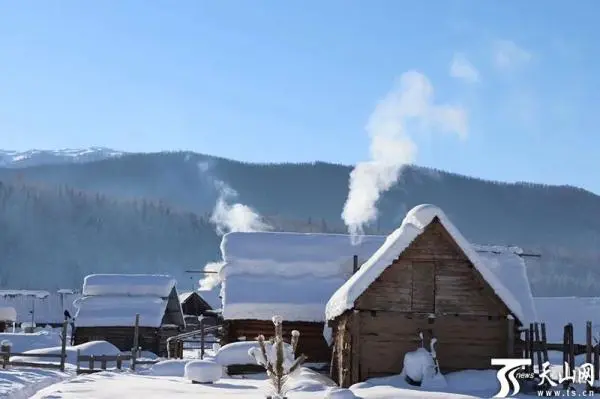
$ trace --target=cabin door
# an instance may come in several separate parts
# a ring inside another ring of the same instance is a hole
[[[420,262],[412,262],[412,275],[411,306],[413,312],[424,313],[435,313],[435,262],[418,261]]]

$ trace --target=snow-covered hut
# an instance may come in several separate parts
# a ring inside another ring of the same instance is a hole
[[[489,369],[491,357],[516,357],[520,344],[518,327],[535,319],[535,310],[523,261],[515,248],[477,247],[470,244],[439,208],[432,205],[420,205],[409,211],[400,227],[389,236],[385,242],[331,298],[326,306],[326,317],[331,328],[334,345],[332,376],[340,385],[345,386],[373,377],[400,373],[405,354],[418,348],[420,344],[419,333],[437,338],[436,352],[442,372],[470,369]]]
[[[120,274],[96,274],[85,277],[83,286],[82,297],[75,302],[76,307],[74,341],[75,345],[96,340],[106,340],[125,352],[131,350],[133,346],[134,330],[136,314],[140,314],[139,323],[139,347],[160,355],[166,355],[166,339],[181,332],[185,327],[183,314],[176,289],[176,281],[167,275]]]
[[[10,307],[14,308],[17,314],[17,323],[32,322],[39,326],[50,325],[54,327],[60,327],[64,320],[64,314],[65,310],[72,314],[75,312],[73,302],[81,296],[77,291],[68,289],[61,289],[55,292],[40,290],[10,290],[0,290],[0,307]]]
[[[200,323],[198,319],[199,316],[206,316],[205,325],[215,325],[215,316],[209,312],[213,309],[208,302],[204,300],[200,294],[196,291],[189,291],[179,294],[179,300],[183,311],[187,329],[190,330],[194,330],[198,329]]]
[[[299,351],[308,356],[310,362],[329,362],[330,350],[323,336],[325,306],[330,296],[352,275],[354,254],[363,262],[383,243],[385,236],[366,236],[360,245],[353,246],[349,236],[338,234],[285,233],[273,232],[231,232],[222,237],[221,249],[224,265],[220,272],[223,322],[224,331],[223,344],[241,340],[254,340],[260,333],[268,337],[273,334],[272,316],[278,315],[283,318],[284,337],[289,340],[292,329],[300,331]]]
[[[17,315],[16,310],[12,307],[0,307],[0,333],[5,332],[8,326],[13,326],[16,321]]]

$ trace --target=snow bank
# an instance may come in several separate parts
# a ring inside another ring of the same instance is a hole
[[[38,391],[66,379],[70,377],[70,374],[61,372],[57,370],[50,370],[30,368],[14,368],[4,369],[0,369],[0,398],[11,399],[28,399]]]
[[[94,295],[109,296],[152,296],[164,298],[168,297],[176,284],[176,280],[170,276],[166,275],[130,274],[93,274],[85,277],[83,287],[83,296],[90,296]]]
[[[56,346],[60,346],[61,342],[59,334],[45,330],[39,332],[27,334],[23,333],[0,333],[0,342],[6,340],[11,342],[12,344],[11,352],[16,353],[20,353],[34,349],[38,349]]]
[[[474,266],[516,317],[520,320],[526,319],[520,303],[478,255],[471,245],[438,207],[428,204],[416,206],[408,212],[400,227],[388,236],[383,244],[373,255],[341,288],[336,291],[327,304],[326,309],[326,317],[328,321],[340,315],[345,311],[353,308],[356,300],[381,274],[419,235],[423,233],[426,227],[437,217],[441,223]]]
[[[585,344],[586,340],[586,334],[585,330],[587,321],[591,321],[594,334],[597,336],[600,329],[600,297],[536,297],[534,299],[538,321],[546,324],[547,338],[549,343],[563,343],[564,326],[569,323],[573,323],[574,342],[578,344]]]
[[[185,364],[185,378],[197,383],[212,383],[218,381],[223,375],[223,368],[221,365],[209,360],[195,360]]]
[[[250,351],[256,351],[255,353],[261,353],[258,341],[239,341],[241,342],[236,342],[225,345],[219,349],[215,355],[214,361],[223,366],[240,365],[257,365],[257,362],[254,357],[250,354]],[[284,351],[289,354],[293,352],[290,344],[284,342]],[[265,342],[266,349],[268,354],[272,346],[269,342]]]
[[[186,364],[191,360],[187,359],[171,359],[167,360],[161,361],[155,364],[149,369],[148,374],[155,376],[180,377],[184,377]]]
[[[353,246],[349,235],[330,234],[258,232],[244,233],[227,233],[222,240],[221,249],[225,265],[221,268],[223,317],[227,319],[251,319],[268,320],[275,314],[280,314],[286,321],[324,321],[324,308],[327,301],[335,291],[353,274],[353,256],[357,255],[360,263],[369,257],[383,242],[386,237],[378,236],[367,236],[359,246]]]
[[[0,307],[0,321],[7,321],[16,322],[17,318],[17,314],[15,308],[13,307]]]
[[[357,398],[351,390],[343,388],[339,388],[335,387],[334,388],[330,388],[326,393],[325,395],[325,399],[355,399]]]
[[[217,363],[223,366],[240,365],[255,365],[257,364],[254,358],[248,352],[253,348],[259,348],[259,344],[258,341],[239,341],[241,342],[236,342],[225,345],[218,350],[214,359]]]
[[[67,354],[66,363],[73,365],[76,365],[77,361],[77,351],[79,350],[81,355],[96,356],[104,355],[113,356],[121,354],[121,351],[111,343],[104,341],[92,341],[86,343],[74,346],[69,346],[66,348]],[[12,356],[11,361],[43,363],[60,363],[60,358],[33,357],[29,357]],[[53,354],[60,355],[61,351],[61,346],[55,346],[53,347],[30,350],[23,352],[29,354]],[[116,362],[108,362],[108,367],[116,367]]]
[[[140,313],[140,326],[145,327],[160,327],[168,302],[168,300],[157,297],[141,297],[133,296],[129,297],[107,296],[87,296],[79,299],[76,303],[78,310],[75,321],[76,327],[89,327],[110,326],[131,327],[135,325],[135,315]]]

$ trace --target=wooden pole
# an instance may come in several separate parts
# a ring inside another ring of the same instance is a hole
[[[546,327],[545,323],[541,323],[541,332],[542,346],[543,358],[544,362],[548,362],[549,360],[547,346],[547,342]]]
[[[358,257],[359,256],[355,255],[353,257],[353,274],[357,272],[359,267],[358,264]]]
[[[570,335],[569,348],[569,366],[571,374],[569,375],[573,375],[575,366],[575,353],[574,332],[574,328],[572,323],[569,323],[569,331]]]
[[[200,320],[201,338],[201,353],[200,358],[203,359],[205,352],[205,347],[204,349],[205,344],[205,340],[204,321],[204,317],[202,316],[200,316]]]
[[[76,360],[76,375],[79,375],[80,373],[81,368],[80,363],[80,349],[77,349]]]
[[[593,355],[592,338],[592,322],[587,320],[586,325],[586,363],[591,364],[592,364]],[[589,390],[593,389],[591,384],[587,384],[587,389]]]
[[[507,335],[508,333],[507,340],[508,340],[507,345],[507,356],[512,358],[515,354],[515,322],[514,318],[510,317],[509,317],[507,321],[508,321],[508,328]]]
[[[525,337],[525,343],[524,358],[530,358],[530,333],[528,329],[524,331]],[[527,370],[529,370],[529,367],[526,367]]]
[[[122,358],[120,354],[118,354],[117,357],[116,362],[116,366],[118,370],[121,370],[122,368]]]
[[[563,376],[566,376],[568,371],[567,368],[567,364],[569,360],[568,354],[569,350],[569,325],[564,325],[563,340]],[[563,383],[563,388],[565,391],[568,387],[568,382],[566,379]]]
[[[89,358],[88,367],[90,371],[90,372],[94,370],[94,367],[95,359],[93,355],[92,354]]]
[[[594,348],[594,381],[597,381],[600,377],[600,342],[599,340]]]
[[[534,347],[537,355],[538,367],[538,373],[542,373],[542,354],[540,342],[540,338],[539,325],[537,322],[534,325],[534,330],[535,340]]]
[[[139,326],[140,314],[138,313],[135,318],[134,330],[133,345],[132,352],[131,369],[135,371],[135,361],[136,357],[137,349],[139,345]]]
[[[66,317],[65,316],[65,320],[63,322],[62,328],[61,349],[60,369],[63,373],[65,370],[65,366],[67,354],[66,353],[67,333],[68,325],[68,321]]]
[[[530,350],[529,353],[529,357],[531,361],[530,372],[535,372],[535,358],[534,337],[534,324],[530,322],[529,329],[529,338],[530,342],[529,346]]]

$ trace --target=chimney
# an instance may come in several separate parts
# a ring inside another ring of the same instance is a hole
[[[353,257],[353,274],[357,272],[359,267],[358,262],[358,257],[359,256],[355,255]]]

